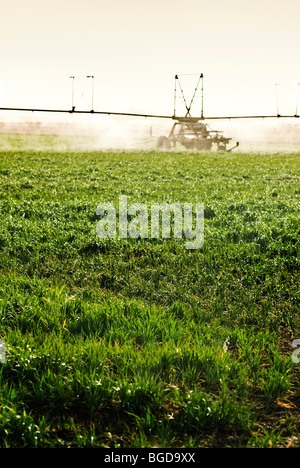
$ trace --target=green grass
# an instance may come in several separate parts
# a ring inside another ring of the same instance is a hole
[[[292,362],[292,341],[300,337],[299,298],[299,154],[216,154],[196,153],[47,151],[49,146],[58,147],[62,140],[45,137],[47,149],[20,151],[20,140],[16,136],[17,148],[0,152],[0,338],[6,342],[7,360],[0,367],[0,447],[283,447],[299,444],[300,422],[300,365]],[[127,195],[129,202],[203,202],[205,206],[205,237],[203,249],[188,251],[181,239],[100,239],[96,237],[96,209],[100,202],[110,201],[117,205],[120,194]]]

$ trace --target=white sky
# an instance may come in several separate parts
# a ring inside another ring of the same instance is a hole
[[[300,4],[298,0],[194,0],[0,0],[1,12],[0,43],[0,106],[71,108],[71,84],[70,75],[95,75],[94,110],[173,114],[174,74],[204,73],[204,99],[206,115],[220,115],[276,113],[276,96],[275,83],[280,83],[279,92],[280,111],[295,112],[297,91],[300,78]],[[75,102],[85,92],[80,104],[90,110],[91,81],[78,79],[77,88],[75,83]]]

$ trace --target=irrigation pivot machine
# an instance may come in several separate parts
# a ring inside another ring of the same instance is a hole
[[[174,114],[172,118],[175,122],[168,136],[164,135],[159,137],[157,141],[157,147],[163,149],[168,149],[175,146],[178,142],[187,149],[205,150],[209,151],[213,150],[218,151],[230,151],[240,145],[238,141],[235,146],[227,150],[227,146],[231,139],[223,136],[223,131],[213,130],[204,122],[203,101],[203,73],[201,73],[199,77],[193,94],[189,103],[188,102],[184,94],[180,79],[180,75],[175,75],[174,102]],[[191,113],[191,109],[197,95],[197,91],[201,83],[201,117],[192,117]],[[185,109],[185,115],[181,117],[176,116],[178,96],[178,88],[180,92],[180,96],[183,101]]]
[[[211,129],[206,121],[211,120],[253,119],[278,118],[282,117],[289,118],[299,118],[298,109],[298,98],[297,96],[296,111],[294,115],[281,115],[278,111],[278,102],[277,105],[277,113],[272,115],[252,115],[230,116],[204,116],[203,105],[203,73],[197,75],[197,83],[193,93],[191,99],[186,99],[181,82],[181,77],[190,75],[175,75],[174,104],[174,110],[173,115],[159,115],[136,113],[121,112],[99,111],[94,110],[94,75],[89,75],[82,77],[88,79],[92,85],[92,101],[90,110],[77,110],[74,102],[75,76],[69,76],[72,80],[72,104],[70,109],[56,109],[9,107],[0,107],[0,111],[16,111],[39,112],[58,113],[81,114],[92,114],[137,117],[168,119],[174,122],[169,135],[163,135],[155,139],[158,149],[168,149],[180,144],[187,149],[191,149],[211,151],[230,151],[240,145],[238,141],[232,148],[227,148],[231,138],[225,137],[222,131]],[[191,109],[197,97],[199,97],[197,93],[201,84],[201,111],[200,116],[191,116]],[[183,111],[182,115],[177,115],[177,110],[178,99],[183,105]],[[299,90],[300,82],[297,86]]]

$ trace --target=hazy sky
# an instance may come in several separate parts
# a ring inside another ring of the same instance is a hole
[[[300,0],[180,0],[1,0],[0,57],[0,105],[71,108],[71,84],[70,75],[95,75],[95,87],[94,106],[96,110],[129,111],[173,114],[173,90],[175,74],[204,73],[205,111],[206,115],[276,112],[276,94],[275,83],[280,83],[279,95],[288,112],[294,112],[296,93],[300,79]],[[90,108],[91,81],[78,79],[77,88],[75,83],[75,102],[81,97],[80,105]]]

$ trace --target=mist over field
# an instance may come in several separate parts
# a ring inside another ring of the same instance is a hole
[[[156,148],[156,141],[159,136],[169,134],[173,124],[172,120],[145,118],[137,118],[102,116],[87,116],[83,118],[74,115],[58,119],[46,118],[35,115],[17,116],[2,116],[0,118],[0,134],[39,135],[56,135],[64,137],[85,137],[87,150],[90,143],[92,149],[127,149],[136,148],[147,149]],[[231,120],[207,121],[210,129],[223,131],[224,136],[232,138],[232,143],[240,141],[240,151],[296,151],[300,150],[300,124],[299,119],[275,119]]]

